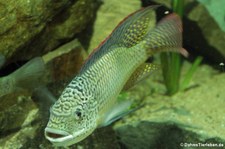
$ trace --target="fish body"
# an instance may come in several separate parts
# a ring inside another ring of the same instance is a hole
[[[184,53],[186,52],[182,49],[181,24],[181,20],[177,15],[172,14],[164,19],[154,28],[151,27],[150,22],[150,13],[152,13],[152,8],[148,7],[140,10],[127,17],[124,21],[121,22],[99,47],[95,50],[92,53],[86,61],[77,76],[70,82],[54,105],[50,108],[50,118],[46,128],[45,129],[45,137],[56,146],[68,146],[82,140],[92,133],[97,127],[104,126],[116,119],[130,106],[129,102],[118,104],[117,97],[129,81],[136,80],[139,79],[130,79],[134,76],[138,77],[148,71],[143,65],[149,56],[161,51],[174,51]],[[136,73],[137,69],[139,73]]]

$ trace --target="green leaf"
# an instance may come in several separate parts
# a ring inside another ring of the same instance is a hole
[[[193,64],[186,74],[185,75],[184,79],[181,84],[180,90],[182,91],[186,89],[190,82],[192,78],[194,73],[197,69],[201,62],[203,58],[199,56],[199,57],[196,58]]]

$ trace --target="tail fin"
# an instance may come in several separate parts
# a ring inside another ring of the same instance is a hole
[[[15,87],[24,88],[34,90],[32,89],[39,87],[41,84],[42,86],[43,81],[42,79],[45,73],[45,65],[43,59],[40,57],[38,57],[31,60],[24,65],[20,68],[11,74],[10,77],[15,80]]]
[[[188,56],[188,52],[184,49],[182,47],[182,24],[181,20],[179,16],[175,14],[170,14],[160,21],[154,29],[149,31],[146,36],[144,40],[145,43],[146,41],[145,48],[149,50],[146,52],[150,53],[148,54],[151,55],[157,52],[168,51],[179,52],[183,55],[187,57]]]

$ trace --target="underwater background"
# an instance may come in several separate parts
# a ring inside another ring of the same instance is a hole
[[[185,57],[168,53],[158,54],[148,60],[161,66],[148,77],[129,90],[120,94],[119,99],[124,100],[128,99],[134,102],[134,107],[142,107],[109,126],[97,129],[88,137],[82,141],[67,148],[76,149],[186,149],[199,147],[204,148],[225,148],[225,65],[225,17],[224,0],[133,0],[69,0],[53,1],[49,0],[29,1],[20,0],[16,1],[0,1],[0,118],[0,149],[47,149],[56,148],[45,138],[44,133],[49,117],[49,110],[54,101],[54,97],[58,98],[65,87],[79,71],[84,61],[92,51],[96,47],[107,37],[121,20],[142,7],[153,5],[161,5],[153,13],[151,17],[153,25],[168,13],[175,12],[182,17],[183,25],[183,47],[188,51],[189,56]],[[36,57],[42,57],[44,64],[36,59]],[[26,78],[22,78],[23,74],[27,74]],[[42,65],[47,69],[42,71]]]

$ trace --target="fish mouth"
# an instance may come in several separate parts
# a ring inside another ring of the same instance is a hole
[[[47,138],[50,142],[54,143],[58,143],[73,139],[73,136],[67,132],[65,131],[59,130],[52,128],[45,128],[45,134],[46,140]]]
[[[53,145],[58,146],[65,146],[63,147],[69,146],[78,142],[82,140],[86,137],[85,135],[81,135],[84,131],[84,129],[82,129],[72,134],[69,133],[65,131],[52,128],[46,127],[45,130],[45,135],[46,139],[48,139]]]

